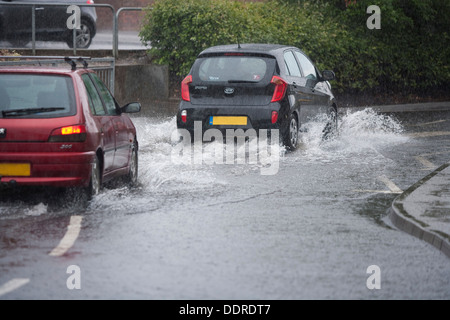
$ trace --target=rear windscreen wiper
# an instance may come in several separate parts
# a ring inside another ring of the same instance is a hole
[[[52,108],[31,108],[15,109],[2,111],[2,113],[3,117],[12,116],[19,116],[31,114],[46,112],[51,112],[56,111],[65,110],[65,108],[59,107],[54,107]]]

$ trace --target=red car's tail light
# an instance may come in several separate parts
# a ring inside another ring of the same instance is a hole
[[[286,92],[287,86],[287,82],[281,78],[277,76],[273,76],[271,83],[275,83],[275,87],[271,102],[276,102],[282,100]]]
[[[59,128],[53,130],[50,136],[48,141],[51,142],[84,142],[86,139],[86,127],[83,125],[75,125],[73,126],[67,126]]]
[[[61,128],[61,133],[62,135],[79,134],[86,131],[84,126],[67,126],[69,127],[65,127]]]
[[[271,123],[274,124],[277,122],[278,118],[278,112],[276,111],[272,111],[271,119]]]
[[[183,123],[186,123],[187,121],[187,112],[186,110],[182,110],[181,115],[181,119]]]
[[[182,99],[186,101],[190,101],[189,85],[192,81],[192,75],[188,75],[182,82],[181,87],[181,91]]]

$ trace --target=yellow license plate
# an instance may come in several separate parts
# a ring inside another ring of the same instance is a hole
[[[209,124],[212,125],[247,125],[247,117],[245,116],[211,116],[210,119]]]
[[[0,163],[0,176],[30,176],[31,173],[30,164],[20,164],[4,163]]]

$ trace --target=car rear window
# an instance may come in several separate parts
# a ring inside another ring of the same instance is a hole
[[[22,74],[0,73],[0,117],[7,118],[54,118],[74,115],[76,112],[76,106],[75,97],[72,80],[69,76],[53,75]]]
[[[252,56],[213,56],[213,57],[200,58],[200,63],[196,71],[199,79],[204,82],[259,82],[264,79],[270,67],[267,58]]]

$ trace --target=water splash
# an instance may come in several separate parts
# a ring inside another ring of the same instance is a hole
[[[368,153],[373,153],[377,154],[383,147],[396,145],[407,142],[409,138],[404,134],[404,129],[400,122],[390,115],[379,114],[369,107],[365,109],[353,112],[349,110],[339,118],[337,134],[331,139],[327,140],[322,139],[323,135],[322,131],[325,126],[327,119],[326,117],[318,117],[303,125],[301,137],[302,139],[301,154],[310,159],[319,158],[336,158],[341,159],[353,156],[359,156],[364,160]]]
[[[122,186],[112,188],[106,187],[103,192],[92,200],[87,210],[93,212],[103,211],[108,212],[115,211],[119,212],[150,211],[165,206],[168,201],[176,202],[183,198],[194,199],[206,198],[219,194],[231,186],[234,177],[260,174],[261,164],[259,153],[257,163],[214,164],[214,151],[217,146],[214,142],[205,144],[201,150],[204,161],[200,165],[190,162],[178,164],[173,162],[172,155],[174,147],[171,134],[176,130],[176,117],[157,118],[137,117],[132,120],[136,126],[139,144],[139,186],[134,189]],[[387,160],[380,152],[384,147],[393,146],[409,141],[401,125],[394,117],[378,114],[370,108],[360,111],[348,112],[340,117],[337,135],[330,140],[323,140],[323,130],[328,119],[324,117],[318,117],[302,125],[301,144],[297,151],[287,153],[285,148],[280,148],[279,165],[281,169],[285,161],[297,161],[308,162],[312,164],[319,163],[345,162],[359,165],[363,163],[376,164]],[[48,214],[55,211],[73,211],[73,204],[59,206],[56,210],[54,205],[45,207],[37,202],[20,204],[16,201],[0,204],[0,213],[3,217],[7,216]],[[251,143],[245,153],[257,153],[260,151]],[[84,206],[78,210],[83,211]]]
[[[28,216],[39,216],[43,214],[47,213],[47,211],[48,205],[47,205],[43,203],[39,203],[31,208],[26,209],[24,213]]]

